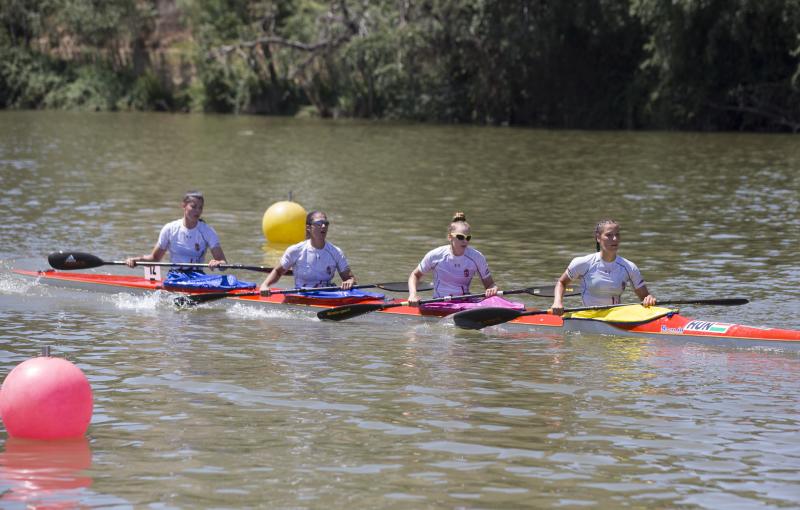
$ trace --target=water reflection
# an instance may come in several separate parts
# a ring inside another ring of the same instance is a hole
[[[86,472],[92,467],[92,454],[87,438],[70,440],[46,441],[27,440],[10,437],[5,441],[5,449],[0,455],[0,485],[3,489],[0,499],[5,504],[22,503],[31,508],[76,508],[80,499],[79,489],[91,487],[93,480]]]

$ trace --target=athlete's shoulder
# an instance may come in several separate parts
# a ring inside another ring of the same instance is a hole
[[[183,224],[183,219],[178,219],[167,223],[162,227],[161,231],[166,232],[173,233],[179,231]]]
[[[201,232],[210,232],[216,234],[216,232],[214,228],[206,222],[202,220],[199,220],[196,228]]]
[[[344,256],[344,253],[342,249],[332,243],[326,241],[326,243],[324,247],[323,246],[323,250],[333,252],[341,256]]]
[[[626,269],[630,269],[638,271],[638,266],[633,262],[625,258],[618,255],[615,261],[615,263],[626,268]]]
[[[442,259],[452,252],[450,252],[450,244],[434,248],[427,252],[424,258]]]
[[[470,246],[468,246],[465,251],[465,255],[471,258],[480,258],[485,259],[484,255],[478,250]]]
[[[599,260],[601,256],[600,252],[596,252],[585,255],[574,257],[569,265],[572,266],[583,264],[591,264]]]
[[[297,253],[305,249],[308,244],[308,240],[304,240],[302,241],[291,245],[284,250],[284,255],[292,253]]]

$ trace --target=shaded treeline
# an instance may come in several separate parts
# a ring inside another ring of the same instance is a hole
[[[800,0],[334,0],[3,0],[0,6],[0,105],[6,108],[76,108],[100,110],[125,109],[290,114],[308,110],[319,115],[568,128],[800,131]]]

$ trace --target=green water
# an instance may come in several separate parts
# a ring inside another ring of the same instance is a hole
[[[800,272],[796,257],[800,239],[800,146],[796,137],[775,135],[547,131],[269,118],[0,111],[0,370],[3,374],[47,345],[80,366],[92,382],[96,409],[82,452],[92,460],[65,467],[55,478],[73,483],[55,487],[52,474],[19,463],[34,456],[48,466],[64,453],[34,451],[5,440],[0,476],[5,508],[50,502],[86,507],[453,508],[791,508],[797,503],[799,454],[798,353],[588,335],[543,335],[498,329],[467,333],[442,325],[362,319],[331,325],[297,313],[215,305],[188,312],[175,311],[166,297],[98,294],[43,286],[9,273],[11,268],[45,268],[48,252],[76,248],[112,261],[151,250],[161,225],[180,216],[180,198],[187,189],[200,188],[206,195],[205,219],[218,231],[230,263],[274,265],[282,248],[265,244],[260,220],[268,205],[291,196],[307,209],[324,209],[333,221],[328,239],[344,249],[360,282],[404,280],[427,250],[444,243],[447,224],[454,211],[464,211],[473,228],[473,246],[485,253],[501,289],[552,283],[572,257],[593,251],[592,229],[598,218],[613,217],[623,225],[622,254],[638,263],[653,293],[661,298],[749,297],[747,307],[686,307],[687,316],[800,329]],[[96,271],[130,274],[128,269],[105,267]],[[241,272],[239,278],[258,280],[264,275]]]

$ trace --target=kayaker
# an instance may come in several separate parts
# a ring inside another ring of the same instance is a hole
[[[551,309],[553,314],[560,316],[563,312],[563,299],[564,289],[574,280],[581,280],[582,290],[581,295],[585,306],[595,306],[621,303],[621,294],[629,283],[646,308],[655,305],[657,300],[648,290],[640,271],[634,263],[618,255],[620,239],[620,224],[614,220],[604,219],[597,223],[595,229],[596,253],[574,258],[556,283],[554,300]]]
[[[204,197],[199,191],[190,191],[185,194],[182,201],[183,218],[168,223],[162,227],[158,240],[150,254],[127,258],[125,262],[129,267],[134,267],[140,262],[159,262],[167,252],[172,263],[182,264],[203,263],[206,251],[210,249],[213,258],[207,263],[210,270],[227,263],[219,238],[214,229],[201,219],[204,206]],[[199,268],[188,265],[170,270],[162,284],[165,288],[185,290],[218,290],[251,289],[256,287],[256,283],[239,280],[235,275],[207,275]]]
[[[413,305],[418,305],[420,299],[417,292],[417,286],[425,274],[433,272],[434,298],[449,296],[461,296],[469,293],[470,284],[474,276],[478,276],[485,288],[485,298],[503,299],[497,296],[498,289],[492,277],[486,260],[483,254],[469,245],[471,238],[471,228],[463,212],[456,212],[449,225],[447,234],[448,244],[436,248],[428,252],[410,275],[408,281],[409,293],[408,302]],[[500,302],[493,306],[504,306]]]
[[[127,258],[124,262],[130,267],[135,267],[138,262],[159,262],[168,252],[172,263],[203,263],[206,251],[210,249],[213,259],[208,262],[209,269],[213,269],[219,265],[227,263],[218,235],[213,228],[201,219],[204,206],[204,195],[198,191],[189,191],[184,196],[182,202],[183,218],[168,223],[162,227],[158,240],[150,254]]]
[[[337,271],[342,281],[340,288],[347,291],[355,284],[356,279],[342,250],[326,240],[327,234],[330,224],[326,214],[320,211],[311,211],[306,218],[306,240],[288,247],[280,259],[280,264],[272,270],[260,287],[261,295],[270,296],[270,287],[276,283],[283,275],[291,269],[294,275],[296,288],[331,287],[333,278]]]

